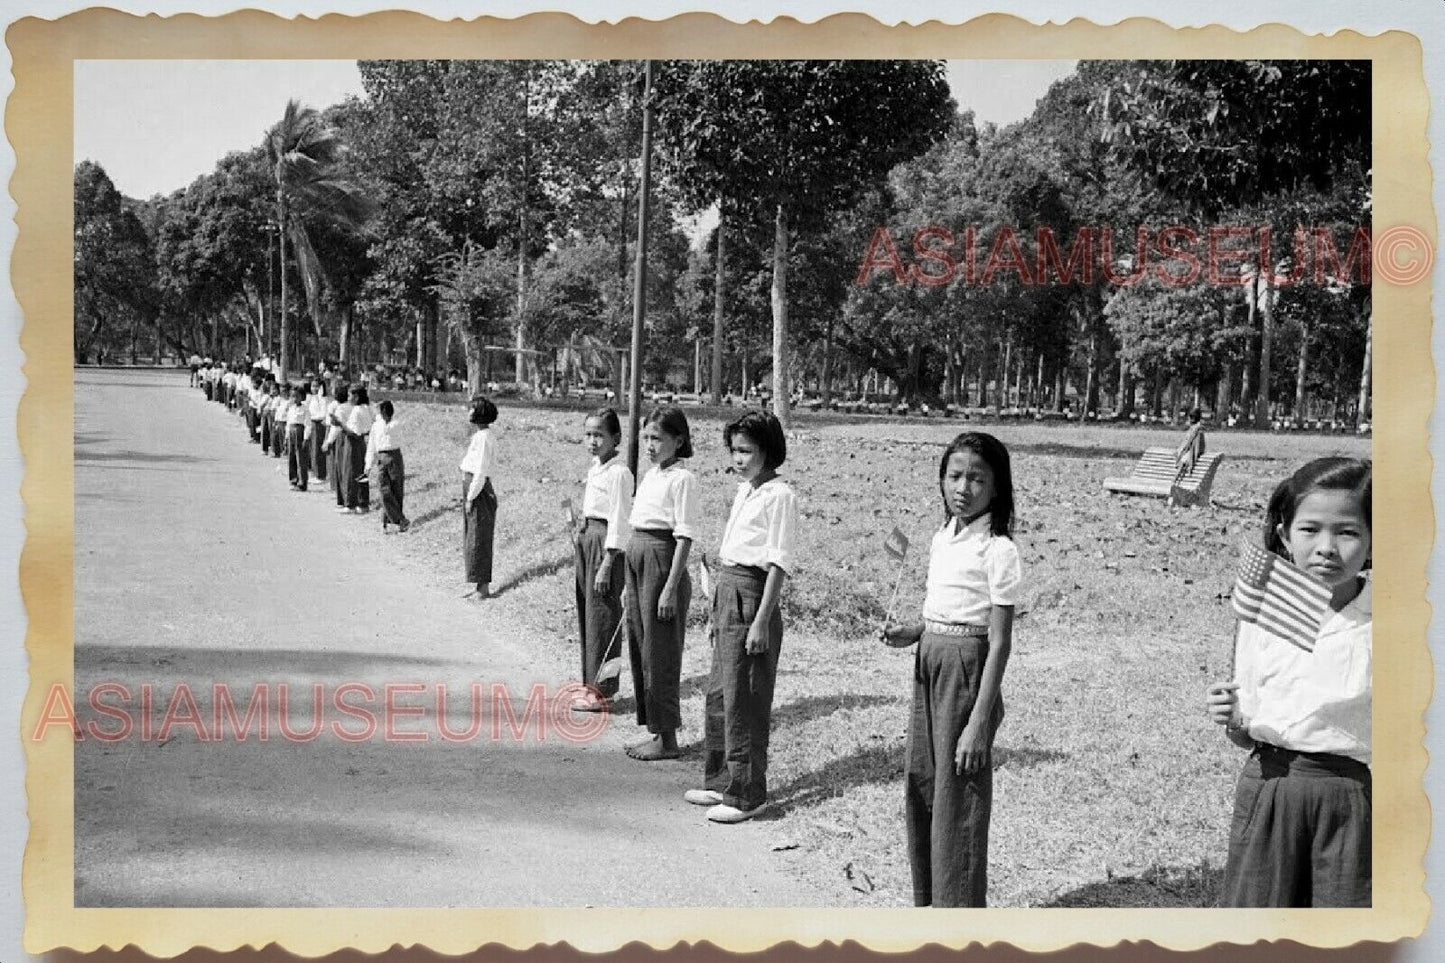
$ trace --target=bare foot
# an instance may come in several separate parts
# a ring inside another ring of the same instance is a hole
[[[668,740],[660,736],[655,736],[639,746],[627,748],[626,752],[632,758],[644,761],[653,761],[675,759],[680,758],[680,752],[673,739],[670,746]]]

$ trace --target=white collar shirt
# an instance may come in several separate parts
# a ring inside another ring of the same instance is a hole
[[[309,420],[308,411],[306,405],[301,403],[291,402],[288,407],[286,420],[288,425],[292,425],[307,426]]]
[[[956,532],[954,519],[950,518],[935,534],[932,540],[923,613],[924,620],[953,624],[988,625],[992,606],[1012,606],[1016,604],[1022,579],[1019,552],[1011,538],[991,534],[991,517],[986,513]]]
[[[495,475],[498,461],[497,446],[493,431],[489,427],[479,429],[473,432],[469,445],[459,465],[461,471],[472,476],[467,496],[468,503],[480,493],[489,479]]]
[[[675,538],[695,539],[700,516],[700,499],[695,476],[677,461],[665,469],[655,466],[645,472],[637,488],[629,521],[632,530],[671,530]]]
[[[604,547],[609,550],[625,549],[630,531],[628,520],[633,506],[633,476],[620,456],[614,455],[605,465],[594,456],[587,472],[582,509],[583,517],[605,521],[608,527]]]
[[[796,496],[792,488],[781,479],[776,477],[756,487],[745,481],[739,484],[725,527],[718,555],[723,563],[764,569],[774,564],[789,574],[793,574],[798,522],[798,509]]]
[[[1236,638],[1235,671],[1240,712],[1247,732],[1255,740],[1295,751],[1343,755],[1369,765],[1371,760],[1372,648],[1372,583],[1367,576],[1358,595],[1338,612],[1331,610],[1321,628],[1311,652],[1252,623],[1240,622]]]
[[[345,426],[348,432],[355,435],[368,435],[375,417],[370,405],[357,404],[352,406],[347,416]]]
[[[324,418],[327,412],[329,405],[328,400],[324,393],[319,392],[310,395],[308,398],[308,413],[311,420],[320,420]]]

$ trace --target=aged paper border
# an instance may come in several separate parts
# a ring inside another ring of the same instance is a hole
[[[368,952],[417,943],[453,955],[490,943],[516,948],[565,941],[586,952],[614,949],[638,940],[657,948],[705,940],[728,950],[750,953],[788,939],[807,946],[850,939],[876,951],[1002,942],[1033,951],[1144,940],[1176,950],[1278,938],[1326,948],[1419,935],[1429,914],[1422,867],[1431,814],[1424,790],[1423,714],[1432,690],[1424,575],[1433,533],[1427,425],[1435,382],[1429,346],[1431,284],[1374,286],[1376,474],[1385,511],[1378,520],[1375,591],[1382,597],[1375,660],[1377,686],[1374,791],[1377,800],[1374,909],[1344,911],[958,910],[942,915],[898,909],[794,910],[720,909],[76,909],[73,904],[73,752],[66,740],[29,741],[52,683],[71,687],[73,672],[73,415],[71,270],[72,68],[74,59],[510,57],[603,58],[682,57],[1224,58],[1357,58],[1373,60],[1375,230],[1406,223],[1436,237],[1426,136],[1428,101],[1419,39],[1397,30],[1370,38],[1348,30],[1320,38],[1277,24],[1240,33],[1224,27],[1176,28],[1142,18],[1102,27],[1080,19],[1041,27],[1012,16],[990,15],[963,24],[886,27],[861,14],[837,15],[815,23],[736,24],[708,14],[595,26],[561,13],[448,23],[410,13],[287,19],[253,10],[215,18],[192,15],[140,18],[107,10],[89,10],[53,21],[28,18],[11,25],[6,38],[14,60],[15,89],[6,110],[6,130],[18,158],[10,188],[19,209],[11,278],[27,321],[21,336],[29,385],[19,411],[27,540],[21,559],[21,587],[29,618],[30,685],[22,716],[31,827],[23,869],[27,951],[133,946],[167,957],[198,945],[221,950],[274,943],[303,956],[349,947]]]

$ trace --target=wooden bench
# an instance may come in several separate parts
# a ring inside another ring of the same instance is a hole
[[[1146,450],[1128,478],[1106,478],[1103,483],[1105,491],[1162,497],[1177,505],[1209,505],[1212,483],[1223,456],[1217,453],[1208,453],[1199,458],[1188,472],[1181,476],[1175,459],[1177,450],[1165,447],[1151,447]]]

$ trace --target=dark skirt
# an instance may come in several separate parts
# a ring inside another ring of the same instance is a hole
[[[720,565],[713,601],[713,659],[706,692],[704,747],[704,787],[722,793],[725,804],[749,811],[765,802],[767,794],[766,776],[773,695],[783,631],[781,607],[776,607],[767,624],[768,650],[760,654],[747,653],[747,636],[759,608],[768,576],[765,569]]]
[[[466,582],[477,584],[488,584],[492,581],[493,553],[496,514],[498,503],[489,477],[476,498],[468,504],[466,498],[471,486],[472,476],[464,472],[463,487],[463,515],[464,529],[463,550]]]
[[[989,647],[987,635],[959,636],[925,632],[915,654],[915,685],[906,752],[905,777],[905,813],[915,906],[982,907],[986,905],[988,836],[992,795],[992,761],[973,775],[956,775],[955,762],[956,745],[972,713]],[[990,746],[1003,712],[1002,696],[996,699],[990,726]]]
[[[311,443],[310,460],[312,472],[318,480],[326,480],[326,468],[327,454],[324,442],[326,430],[322,420],[311,419]]]
[[[1229,907],[1369,907],[1372,903],[1372,789],[1370,768],[1355,759],[1325,754],[1306,754],[1261,743],[1254,751],[1239,778],[1220,904]]]
[[[621,599],[626,577],[626,560],[620,557],[614,560],[607,590],[600,594],[594,591],[595,580],[607,554],[605,546],[609,525],[603,520],[588,517],[575,549],[575,594],[579,624],[582,680],[587,684],[596,686],[597,673],[603,661],[621,654],[618,628],[623,617]],[[613,679],[597,687],[603,696],[611,697],[618,689],[618,679]]]
[[[635,530],[631,536],[626,554],[628,586],[629,651],[637,708],[637,721],[654,733],[672,732],[680,727],[680,681],[687,615],[691,597],[690,575],[684,570],[677,588],[675,613],[668,621],[657,617],[658,602],[670,572],[675,548],[675,538],[670,530]]]

